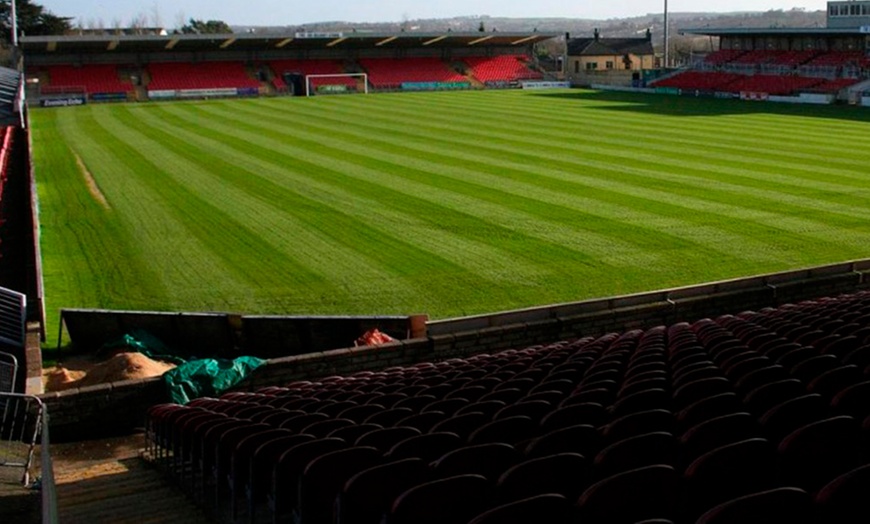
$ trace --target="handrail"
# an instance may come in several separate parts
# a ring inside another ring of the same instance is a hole
[[[37,441],[42,429],[44,408],[43,402],[37,396],[14,393],[0,393],[0,438],[0,467],[15,467],[23,469],[22,484],[29,485],[32,460]],[[23,446],[27,447],[26,455],[20,451]],[[31,412],[35,405],[35,412]]]

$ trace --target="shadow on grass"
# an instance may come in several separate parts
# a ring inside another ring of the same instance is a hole
[[[720,99],[709,97],[681,96],[658,94],[607,91],[579,90],[568,92],[540,92],[533,95],[546,98],[574,100],[585,103],[596,109],[618,112],[645,113],[664,116],[685,117],[765,114],[830,119],[870,123],[870,108],[841,105],[794,104],[760,101],[755,102],[732,99]],[[602,105],[594,105],[598,101]]]

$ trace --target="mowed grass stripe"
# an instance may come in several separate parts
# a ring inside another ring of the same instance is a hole
[[[275,219],[272,224],[253,223],[261,229],[272,228],[289,233],[293,239],[314,235],[326,237],[332,245],[319,251],[304,241],[298,243],[299,252],[310,256],[309,264],[334,274],[337,282],[348,285],[347,279],[352,276],[361,282],[346,293],[375,300],[388,288],[392,299],[403,293],[405,303],[433,290],[429,287],[451,283],[440,281],[439,274],[444,273],[470,284],[481,280],[481,275],[470,272],[463,277],[461,268],[430,253],[420,254],[392,239],[389,230],[373,232],[366,220],[378,213],[380,201],[373,199],[356,205],[359,215],[351,219],[344,216],[353,203],[345,199],[330,206],[302,197],[289,187],[298,188],[296,183],[284,187],[268,179],[268,166],[263,170],[263,159],[249,153],[241,155],[235,163],[229,145],[241,143],[238,137],[228,136],[220,154],[205,161],[204,147],[214,148],[215,142],[210,138],[203,138],[208,132],[201,129],[196,134],[177,128],[169,132],[161,131],[171,119],[164,110],[159,118],[149,114],[149,108],[131,110],[131,122],[140,122],[149,128],[148,134],[156,138],[161,135],[165,145],[177,154],[185,156],[185,163],[206,162],[220,177],[220,183],[229,182],[234,188],[234,192],[245,192],[249,194],[231,204],[245,215],[256,212],[257,201]],[[404,267],[398,267],[394,259],[391,266],[381,261],[374,269],[366,267],[366,259],[388,255],[405,257],[408,262]],[[491,268],[480,268],[482,273],[503,280],[510,269],[501,261],[501,274],[491,273]],[[291,227],[281,227],[281,218],[294,213],[299,217]],[[451,257],[459,257],[463,252],[456,250],[468,244],[455,243],[447,248]],[[276,176],[286,178],[282,166],[275,165],[270,171]],[[173,137],[182,138],[184,147],[172,146]],[[401,218],[391,225],[398,228],[403,225]],[[272,156],[268,150],[262,150],[263,155]],[[348,263],[344,267],[339,263],[342,259]],[[257,167],[256,172],[243,166]],[[198,186],[202,181],[190,180]],[[418,240],[424,245],[426,236]],[[497,262],[494,256],[487,261]],[[356,300],[352,295],[345,300]]]
[[[781,187],[768,191],[748,191],[741,186],[720,182],[697,181],[684,174],[672,174],[669,170],[674,168],[673,162],[659,166],[648,162],[646,168],[666,168],[655,172],[645,169],[630,172],[647,176],[635,185],[648,188],[651,183],[668,192],[691,194],[694,188],[688,186],[694,185],[704,190],[696,193],[704,198],[727,204],[739,199],[741,206],[766,212],[774,210],[778,212],[784,203],[792,206],[781,211],[788,213],[805,213],[810,210],[816,211],[822,221],[852,220],[867,217],[867,210],[864,205],[867,193],[857,194],[845,192],[845,186],[835,186],[836,192],[829,184],[824,191],[801,189],[802,193],[809,193],[805,198],[781,193]],[[630,170],[624,161],[613,159],[604,162],[604,166],[618,164],[626,171]],[[801,230],[812,229],[817,226],[803,224],[797,224]],[[547,159],[540,157],[533,160],[532,164],[544,163]],[[724,174],[739,174],[744,171],[735,169]],[[690,164],[677,165],[685,172],[691,172],[685,166]],[[855,205],[844,205],[840,202],[851,200]],[[718,174],[712,167],[707,172]],[[715,197],[722,192],[722,197]],[[622,180],[627,178],[623,173]],[[694,171],[701,172],[697,167]],[[515,147],[521,147],[518,142]]]
[[[279,252],[274,228],[289,218],[308,234],[318,235],[346,249],[355,244],[352,235],[322,236],[322,222],[335,208],[344,214],[341,222],[354,232],[353,221],[361,221],[378,234],[408,220],[404,233],[385,235],[393,254],[365,263],[387,274],[375,299],[353,293],[356,274],[327,283],[252,290],[246,304],[228,309],[278,313],[427,312],[436,318],[657,288],[866,256],[867,177],[863,176],[860,153],[867,141],[866,122],[855,121],[850,108],[806,109],[809,117],[755,105],[676,99],[570,91],[541,94],[507,91],[243,100],[105,107],[112,113],[112,126],[139,128],[127,145],[134,149],[144,142],[174,183],[221,208],[236,197],[242,204],[227,217],[245,221],[253,234]],[[122,225],[129,222],[131,198],[112,207]],[[392,270],[408,243],[414,263]],[[147,187],[142,196],[157,202],[162,196]],[[165,160],[180,165],[188,174],[163,165]],[[292,300],[279,296],[297,286]],[[814,170],[815,159],[833,158]],[[205,296],[195,303],[207,304],[213,297]],[[241,288],[258,287],[242,279]],[[356,289],[377,288],[361,282]],[[300,259],[308,248],[300,242]],[[470,250],[466,259],[455,251]],[[201,309],[223,309],[220,304]]]
[[[804,139],[791,138],[789,146],[795,149],[782,159],[785,163],[766,159],[761,152],[753,157],[748,150],[740,148],[727,155],[713,155],[708,147],[691,151],[683,141],[659,140],[660,132],[650,133],[648,129],[638,129],[636,133],[622,125],[602,119],[597,122],[584,113],[582,121],[574,121],[569,128],[559,129],[535,116],[521,116],[530,112],[511,113],[509,117],[500,111],[493,114],[486,121],[478,122],[466,115],[444,115],[444,111],[430,111],[434,114],[421,123],[417,117],[422,107],[411,106],[405,110],[394,110],[387,115],[377,114],[368,118],[369,122],[384,121],[396,123],[400,114],[411,133],[427,129],[437,136],[445,136],[444,131],[463,123],[458,130],[446,136],[454,138],[463,136],[495,138],[500,141],[511,140],[521,145],[535,143],[550,155],[564,155],[566,151],[586,161],[597,158],[609,165],[649,165],[657,162],[680,170],[697,165],[697,161],[687,165],[682,159],[690,152],[694,158],[703,159],[703,167],[685,175],[687,179],[706,172],[708,177],[721,179],[722,174],[729,174],[729,180],[750,182],[753,186],[780,187],[786,188],[793,184],[803,192],[810,181],[819,190],[839,190],[859,184],[868,188],[870,183],[864,175],[863,157],[851,147],[847,151],[852,160],[847,169],[832,169],[844,155],[837,151],[812,159],[817,163],[792,162],[791,154],[796,153]],[[704,130],[717,128],[713,121],[701,126],[693,125],[689,119],[685,119],[681,131],[683,137],[695,136]],[[338,106],[333,114],[337,117],[346,115],[349,108]],[[722,134],[708,136],[700,145],[721,139]],[[509,130],[513,128],[530,129],[520,135]],[[366,116],[365,108],[355,106],[358,115]],[[726,167],[715,172],[705,169],[713,166]],[[775,171],[758,169],[764,165],[775,167]],[[779,149],[770,149],[767,154],[772,155]],[[835,183],[840,177],[844,178],[841,184]],[[760,139],[754,139],[753,144],[758,144]]]
[[[807,138],[829,149],[829,160],[836,162],[841,155],[851,156],[855,150],[849,147],[849,140],[866,138],[850,124],[830,125],[840,121],[823,118],[830,108],[799,106],[800,115],[794,113],[795,109],[781,105],[763,105],[769,112],[759,116],[757,110],[741,102],[721,101],[711,105],[707,100],[702,100],[703,107],[696,113],[698,102],[690,99],[674,99],[670,101],[654,95],[632,95],[629,103],[613,102],[623,99],[619,93],[605,93],[577,90],[568,92],[523,94],[513,93],[514,99],[496,108],[493,113],[511,118],[532,122],[529,131],[533,134],[545,129],[557,129],[569,135],[580,129],[621,130],[623,134],[646,144],[653,143],[661,139],[708,146],[723,143],[757,148],[759,144],[768,145],[767,150],[772,154],[782,150],[798,152],[803,150],[800,138]],[[432,117],[456,114],[460,117],[477,114],[482,107],[474,93],[463,93],[454,101],[441,96],[425,103],[434,109]],[[589,109],[585,102],[601,102],[593,112],[582,111],[582,122],[572,118],[579,104]],[[637,112],[650,111],[651,119],[638,119]],[[546,98],[546,106],[532,102],[536,96]],[[417,99],[410,96],[404,102],[412,107]],[[782,124],[793,132],[784,134],[780,128]],[[771,134],[771,123],[776,123],[777,134]],[[860,112],[844,118],[862,118]],[[687,127],[694,127],[693,133],[686,133]],[[478,123],[485,125],[491,120],[485,119]],[[676,107],[679,111],[668,111],[670,106]],[[807,113],[821,115],[807,118]],[[696,137],[704,141],[693,142]],[[864,122],[870,121],[864,114]]]
[[[166,172],[171,166],[160,164],[143,149],[134,130],[114,123],[111,107],[99,106],[78,117],[87,140],[112,156],[115,160],[107,165],[122,166],[122,171],[105,173],[98,166],[93,174],[108,190],[107,199],[126,210],[131,231],[135,231],[142,250],[139,256],[153,267],[168,294],[160,308],[175,308],[204,298],[209,302],[222,305],[256,303],[256,292],[275,282],[274,275],[288,269],[287,265],[268,257],[273,250],[248,229],[246,224],[229,219],[221,210],[197,194],[176,184]],[[262,271],[250,270],[256,262]],[[305,274],[301,271],[290,273],[294,275]]]
[[[731,256],[724,244],[721,234],[705,234],[699,237],[708,247],[668,230],[680,228],[680,224],[670,223],[664,228],[660,216],[645,213],[635,221],[629,220],[634,212],[626,203],[624,195],[613,195],[611,207],[600,203],[602,194],[593,199],[583,196],[590,188],[577,186],[570,180],[553,181],[544,189],[540,184],[530,185],[526,183],[535,176],[531,169],[540,170],[539,163],[532,162],[520,168],[495,159],[496,154],[486,160],[462,152],[474,149],[474,144],[451,143],[449,147],[439,148],[432,146],[434,139],[427,137],[419,141],[416,136],[385,126],[369,130],[363,123],[361,131],[354,125],[346,125],[339,131],[328,123],[316,124],[323,119],[314,114],[305,114],[306,126],[320,128],[306,134],[296,129],[291,135],[296,138],[317,136],[319,131],[334,137],[347,136],[341,148],[399,164],[404,162],[408,168],[398,173],[403,178],[431,186],[433,190],[447,188],[452,191],[534,214],[540,219],[557,223],[576,224],[583,231],[574,231],[578,238],[588,239],[589,232],[609,236],[621,242],[629,242],[646,250],[667,246],[671,249],[683,248],[689,256],[710,256],[714,252],[723,259]],[[262,112],[250,112],[247,105],[237,110],[266,126],[265,122],[278,119],[268,115],[278,113],[272,108]],[[609,251],[614,264],[638,263],[629,253],[623,261],[620,252]],[[697,232],[697,224],[683,223],[686,234]],[[267,126],[272,130],[288,128],[280,123]],[[299,113],[294,112],[287,120],[299,119]],[[357,145],[368,135],[364,148]],[[393,140],[385,141],[387,135],[394,135]],[[497,156],[507,156],[506,152],[498,151]],[[673,214],[673,210],[666,210],[666,214]]]
[[[257,292],[253,298],[258,301],[264,300],[263,294],[278,296],[284,305],[306,306],[307,287],[314,286],[322,288],[337,301],[351,300],[345,293],[347,275],[363,276],[373,282],[391,276],[389,272],[367,268],[359,252],[344,253],[342,265],[337,263],[340,257],[334,246],[323,247],[324,242],[320,235],[312,231],[302,222],[293,220],[279,208],[226,182],[256,175],[239,171],[236,166],[221,165],[219,150],[199,150],[194,144],[184,141],[184,136],[152,119],[150,123],[142,112],[135,114],[126,107],[127,111],[113,113],[119,119],[111,125],[112,130],[137,129],[130,136],[131,140],[156,163],[172,167],[166,174],[172,181],[189,191],[210,194],[210,200],[226,217],[227,224],[219,227],[231,229],[241,236],[241,241],[252,246],[226,245],[220,252],[230,249],[243,251],[233,255],[250,257],[233,267],[236,273],[260,280],[250,288]],[[376,284],[363,285],[360,292],[372,291]],[[333,262],[327,266],[320,262],[327,256]],[[284,201],[285,206],[294,202]]]
[[[361,214],[359,218],[367,223],[378,224],[383,218],[383,209],[397,208],[404,213],[398,218],[428,220],[453,236],[452,231],[462,236],[497,243],[503,249],[507,249],[509,257],[496,265],[496,270],[506,269],[517,278],[526,278],[524,272],[525,258],[537,259],[549,269],[552,255],[570,256],[575,259],[581,258],[578,253],[565,252],[562,246],[543,243],[536,245],[534,239],[518,235],[496,224],[487,223],[419,199],[410,198],[401,194],[394,194],[390,188],[346,175],[342,172],[306,160],[307,150],[299,149],[299,156],[277,152],[274,148],[246,143],[246,149],[254,151],[259,150],[262,155],[278,162],[274,164],[264,161],[255,164],[262,177],[274,173],[275,179],[312,199],[338,199],[344,209],[352,209]],[[230,125],[231,133],[221,133],[211,129],[200,129],[197,135],[205,135],[223,141],[227,149],[226,157],[238,156],[232,151],[241,141],[237,136],[235,127]],[[473,272],[503,280],[505,275],[489,274],[492,268],[476,267]],[[195,115],[182,115],[192,122],[203,120]],[[444,255],[453,257],[462,256],[461,252],[451,252]],[[252,159],[242,156],[240,163],[250,163]],[[429,242],[424,238],[408,238],[416,242]],[[510,269],[513,264],[517,264],[517,271]],[[175,109],[166,107],[164,111]]]
[[[50,113],[31,128],[33,140],[46,146],[34,149],[38,195],[42,209],[50,209],[51,213],[41,213],[40,232],[43,274],[45,280],[53,284],[51,293],[46,294],[46,310],[53,325],[58,322],[57,313],[61,307],[127,307],[152,303],[164,292],[159,283],[143,293],[141,283],[157,277],[136,256],[136,238],[125,229],[117,214],[107,209],[97,201],[88,189],[71,147],[66,141],[69,129],[63,124],[64,116],[60,113]]]
[[[694,157],[705,159],[703,167],[730,162],[732,168],[728,173],[730,178],[738,180],[758,172],[760,164],[776,168],[761,172],[762,176],[755,179],[782,185],[797,184],[804,192],[806,184],[801,178],[812,181],[819,189],[838,190],[833,184],[840,182],[851,186],[858,182],[866,184],[862,159],[853,148],[841,151],[827,151],[824,156],[800,159],[803,163],[796,163],[805,139],[799,135],[790,139],[789,150],[779,157],[775,154],[782,147],[769,147],[766,153],[762,151],[753,154],[744,148],[734,150],[717,162],[709,146],[721,141],[722,134],[704,137],[705,147],[687,145],[684,140],[675,140],[671,137],[659,138],[664,134],[658,128],[653,132],[647,127],[634,130],[621,122],[607,122],[606,115],[598,121],[584,113],[582,118],[561,129],[535,115],[530,111],[518,111],[511,106],[509,116],[500,110],[481,122],[468,121],[459,133],[485,133],[493,131],[517,136],[508,130],[515,128],[530,129],[520,137],[525,141],[540,140],[542,148],[557,153],[563,150],[574,150],[588,143],[593,147],[584,150],[584,155],[606,152],[612,153],[604,161],[609,163],[614,155],[622,164],[641,164],[664,160],[679,168],[692,167],[680,163],[680,159],[686,158],[688,152]],[[692,118],[682,118],[681,137],[695,136],[707,130],[716,130],[715,118],[707,119],[703,125],[694,124]],[[452,113],[430,109],[433,114],[423,125],[428,126],[437,125],[443,129],[457,126]],[[415,127],[415,115],[419,109],[412,107],[404,112],[411,128]],[[752,144],[757,145],[773,138],[769,136],[753,138]],[[464,114],[475,114],[469,111],[454,117],[461,121],[470,118]],[[853,159],[847,165],[838,162],[844,157]],[[402,110],[394,110],[388,118],[392,119]],[[778,176],[780,172],[787,172],[789,176]],[[764,175],[770,175],[772,179],[766,180]]]
[[[540,279],[548,276],[547,283],[552,281],[550,265],[543,272],[536,270],[535,280],[527,280],[523,274],[522,263],[515,258],[502,261],[495,269],[503,269],[502,274],[493,274],[493,268],[485,267],[476,268],[475,272],[456,272],[447,267],[430,267],[428,263],[408,266],[414,273],[414,278],[433,288],[430,292],[421,291],[414,298],[413,302],[396,305],[396,292],[391,282],[381,281],[376,282],[381,288],[378,292],[368,294],[369,299],[381,301],[380,309],[407,311],[422,305],[433,309],[449,307],[462,313],[473,311],[464,308],[464,303],[474,303],[475,299],[473,295],[482,293],[493,303],[515,303],[519,300],[533,302],[540,294]],[[297,167],[306,164],[291,157],[286,157],[286,162],[275,164],[259,160],[256,156],[240,155],[232,148],[240,148],[242,143],[245,150],[261,150],[264,156],[274,159],[281,156],[274,150],[260,147],[246,142],[236,134],[228,134],[223,137],[226,146],[221,156],[257,170],[261,176],[276,172],[279,177],[284,175],[286,167],[292,164]],[[380,204],[385,201],[383,191],[378,191],[375,196],[380,196],[380,200],[373,200],[372,204],[359,209],[363,213],[360,220],[367,224],[378,220]],[[342,191],[329,187],[315,187],[314,195],[337,196],[343,209],[349,200],[342,198]],[[374,242],[363,242],[363,250],[383,250],[390,247],[388,243],[376,238]],[[303,190],[305,185],[309,185],[304,177],[295,177],[285,182],[297,191]],[[206,135],[214,137],[220,134],[201,128],[196,133],[198,141]],[[481,279],[480,272],[502,281],[496,286]],[[329,174],[322,168],[313,165],[315,178],[320,178]],[[160,111],[171,112],[177,108],[163,105]],[[344,303],[345,311],[356,303]],[[452,257],[462,256],[462,252],[451,252]],[[172,121],[169,116],[161,114],[161,119]],[[511,268],[511,264],[516,264],[519,270],[514,272]],[[201,118],[193,117],[193,122],[202,122]],[[449,301],[450,305],[446,306],[438,301]],[[256,135],[257,141],[261,141],[261,135]],[[302,209],[307,213],[311,213],[311,209]],[[353,235],[347,235],[347,239],[354,239]],[[426,242],[426,238],[413,240]],[[321,260],[325,265],[330,260]]]
[[[637,193],[655,195],[656,193],[639,184],[619,191],[614,191],[609,199],[617,208],[601,212],[613,217],[610,227],[623,230],[614,232],[620,239],[630,241],[635,238],[661,245],[679,245],[682,240],[678,237],[665,238],[660,234],[657,239],[656,231],[645,226],[656,223],[661,228],[660,218],[673,215],[675,211],[670,203],[675,201],[673,194],[664,192],[657,202],[651,200],[631,202],[631,207],[652,210],[657,206],[661,208],[660,217],[646,215],[633,222],[627,220],[626,213],[632,213],[631,209],[624,209],[627,205],[626,199]],[[698,242],[705,242],[712,247],[733,252],[733,246],[742,244],[737,234],[747,231],[746,223],[735,223],[726,217],[721,217],[722,213],[717,213],[717,217],[706,218],[701,214],[692,214],[691,217],[698,222],[688,227],[683,227],[687,235],[701,232],[692,239]],[[502,160],[495,160],[495,156],[502,158],[510,155],[508,150],[500,149],[493,153],[493,157],[480,161],[483,166],[473,166],[482,169],[496,167],[496,171],[489,170],[498,180],[483,180],[481,189],[486,189],[484,193],[500,200],[504,200],[504,194],[498,194],[498,190],[485,188],[492,187],[504,187],[503,177],[511,176],[526,183],[534,169],[538,173],[546,173],[539,166],[547,164],[546,159],[542,157],[533,158],[520,167]],[[533,194],[553,205],[546,208],[549,212],[555,210],[566,193],[571,191],[565,184],[576,184],[579,177],[567,171],[567,174],[559,173],[555,175],[560,182],[553,185],[550,198],[536,194],[534,188],[524,187],[517,190],[517,194],[528,195]],[[396,134],[394,141],[389,143],[389,148],[398,147],[399,142],[409,142],[409,137],[398,130],[382,126],[376,130],[369,130],[368,134],[372,136],[385,137],[389,131]],[[582,214],[575,217],[586,227],[596,228],[595,223],[607,222],[599,217],[595,220],[589,220],[582,216],[583,210],[595,206],[596,202],[586,202],[572,194],[571,199],[576,203],[584,204],[582,208],[576,208],[574,212]],[[722,234],[714,231],[700,231],[695,226],[710,223],[724,224],[733,223],[734,235],[730,238],[722,238]],[[739,251],[747,256],[758,257],[768,260],[770,255],[762,245],[755,245]],[[416,159],[424,158],[432,148],[431,143],[435,139],[427,137],[421,148],[405,156]],[[402,154],[379,147],[378,157],[387,159],[397,156],[401,158]],[[806,241],[800,234],[790,237],[794,250],[800,250]],[[377,139],[372,138],[366,141],[366,150],[377,149],[383,138]],[[473,179],[478,174],[470,170],[465,170],[455,174],[464,180]],[[458,143],[451,143],[444,151],[465,151],[470,149]],[[758,204],[758,209],[764,210],[764,216],[768,216],[771,202],[765,201]],[[354,126],[346,126],[343,132],[333,130],[329,134],[354,133]],[[308,122],[321,120],[316,115],[306,114],[304,119]],[[258,121],[262,122],[268,119],[267,114],[256,115]],[[593,197],[598,201],[609,200],[600,193]],[[583,177],[600,184],[601,177]],[[603,183],[607,187],[615,187],[618,183],[607,181]],[[633,224],[638,228],[633,236],[628,230]],[[783,233],[778,240],[781,244],[788,240]],[[440,164],[429,165],[433,174]],[[734,197],[722,198],[727,203],[734,202]],[[782,261],[792,258],[793,254],[784,254]],[[678,195],[684,189],[680,186],[675,188]],[[813,230],[813,227],[802,227],[801,231]],[[703,198],[709,198],[711,191],[706,191]],[[747,199],[748,195],[742,194],[738,197],[743,200]],[[676,202],[681,206],[685,205],[685,199]],[[687,191],[687,198],[691,198],[694,193]],[[588,186],[581,190],[584,194],[589,190]],[[707,211],[700,206],[696,206],[696,210]],[[321,131],[328,131],[328,124],[322,124],[326,126]],[[308,123],[308,127],[319,125]],[[514,200],[522,200],[522,196]],[[359,139],[366,135],[360,134]],[[357,133],[367,133],[363,130]],[[723,252],[723,256],[729,256]],[[516,203],[511,204],[516,207]]]
[[[366,147],[347,142],[337,142],[329,136],[320,141],[302,139],[301,135],[288,130],[287,136],[293,138],[294,144],[306,145],[295,152],[320,165],[354,178],[354,185],[372,182],[383,186],[384,190],[395,187],[398,199],[412,197],[436,205],[449,207],[453,212],[467,213],[491,224],[502,224],[511,231],[547,244],[542,246],[543,252],[567,248],[574,251],[574,256],[581,257],[597,265],[609,264],[625,265],[650,264],[655,263],[655,254],[635,247],[615,236],[598,234],[569,224],[548,223],[520,210],[498,203],[491,203],[475,196],[463,195],[454,191],[437,190],[430,185],[409,180],[402,177],[414,168],[412,157],[388,160],[384,154],[369,155]],[[254,127],[237,118],[232,125],[222,124],[236,129],[247,126],[251,134],[265,126],[260,122]],[[202,110],[220,117],[212,120],[222,122],[231,117],[228,113],[221,112],[212,106],[204,106]],[[269,139],[261,139],[264,145],[272,149],[279,147],[280,142]],[[437,172],[433,170],[430,175],[437,176]],[[274,127],[266,126],[277,132]]]

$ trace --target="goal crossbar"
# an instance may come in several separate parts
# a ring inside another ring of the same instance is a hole
[[[333,74],[313,74],[305,75],[305,96],[312,96],[311,81],[312,79],[325,78],[363,78],[364,92],[367,95],[369,91],[368,86],[368,77],[367,73],[335,73]]]

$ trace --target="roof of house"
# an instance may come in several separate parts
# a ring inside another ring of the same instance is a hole
[[[653,55],[654,53],[652,42],[647,37],[635,38],[579,38],[573,39],[568,42],[568,56],[583,56],[624,55],[628,54],[641,55]]]

